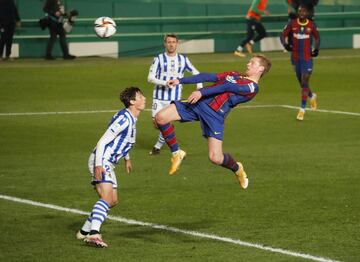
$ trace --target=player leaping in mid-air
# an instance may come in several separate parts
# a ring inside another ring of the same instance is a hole
[[[217,74],[209,73],[201,73],[194,76],[178,79],[168,81],[168,86],[175,86],[179,84],[187,84],[207,82],[214,82],[214,85],[192,92],[187,101],[188,102],[175,101],[167,107],[156,114],[156,122],[172,153],[171,164],[169,174],[173,174],[178,170],[186,152],[181,150],[177,142],[173,124],[173,121],[187,122],[200,121],[203,135],[208,141],[209,158],[211,162],[233,171],[242,188],[247,188],[248,184],[248,178],[241,163],[235,161],[231,155],[222,152],[222,144],[225,118],[233,107],[239,104],[250,101],[258,93],[259,89],[258,83],[261,77],[269,71],[272,63],[266,57],[259,55],[255,55],[247,64],[247,69],[244,75],[235,71]]]

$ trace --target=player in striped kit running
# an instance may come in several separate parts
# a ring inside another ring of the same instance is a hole
[[[166,82],[173,79],[182,78],[186,70],[193,75],[199,74],[199,72],[192,64],[188,58],[184,55],[177,53],[178,37],[174,34],[167,34],[164,38],[164,42],[165,52],[155,56],[151,65],[148,76],[148,82],[154,83],[152,111],[152,115],[154,126],[157,128],[156,124],[154,120],[156,113],[171,103],[171,101],[179,101],[182,96],[182,85],[180,84],[173,88],[166,87]],[[166,143],[160,132],[159,134],[158,140],[150,152],[151,155],[159,154],[161,147]],[[201,82],[196,88],[202,88]]]
[[[132,169],[132,164],[129,156],[129,152],[135,143],[136,133],[136,121],[140,113],[145,107],[145,98],[139,88],[135,87],[128,87],[120,95],[120,99],[126,107],[116,113],[112,118],[105,132],[98,142],[94,150],[91,154],[89,160],[89,168],[92,178],[92,184],[100,198],[95,204],[90,215],[86,220],[81,230],[76,233],[76,238],[98,247],[109,247],[102,239],[100,232],[100,227],[105,220],[110,209],[118,203],[117,188],[117,183],[116,176],[114,172],[115,165],[124,157],[126,173],[130,173]]]

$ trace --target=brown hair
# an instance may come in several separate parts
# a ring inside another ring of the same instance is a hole
[[[168,37],[173,38],[175,38],[178,42],[178,36],[174,33],[169,33],[165,35],[164,37],[164,41],[165,43]]]
[[[140,88],[136,87],[126,87],[120,94],[120,99],[123,103],[126,108],[129,108],[127,107],[131,106],[131,100],[135,100],[136,96],[136,92],[137,94],[138,92],[142,94]]]
[[[266,57],[262,55],[255,55],[252,57],[258,58],[260,62],[260,65],[264,67],[264,70],[261,76],[265,75],[270,70],[271,66],[271,61]]]

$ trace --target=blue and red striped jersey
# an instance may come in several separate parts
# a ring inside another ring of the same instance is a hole
[[[235,71],[234,71],[217,74],[213,74],[201,73],[197,75],[180,79],[180,83],[186,84],[188,83],[211,82],[215,82],[214,84],[208,87],[205,87],[199,90],[202,94],[202,98],[197,102],[207,104],[210,108],[224,116],[228,114],[231,109],[240,103],[244,103],[249,101],[255,97],[259,90],[258,84],[247,78],[243,75]]]
[[[283,45],[287,44],[291,44],[293,48],[292,51],[292,60],[294,61],[303,60],[307,61],[311,60],[312,45],[314,49],[319,49],[320,45],[320,36],[316,25],[314,21],[307,19],[306,18],[306,22],[302,23],[298,19],[293,19],[289,21],[289,22],[285,27],[281,35],[281,41]],[[288,38],[291,33],[292,37],[292,43],[288,43]],[[313,44],[313,39],[315,40]]]

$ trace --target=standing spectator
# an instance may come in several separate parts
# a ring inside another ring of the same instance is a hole
[[[243,51],[244,46],[250,55],[253,51],[253,45],[257,42],[264,38],[267,34],[265,28],[261,22],[262,15],[269,15],[269,13],[266,9],[268,0],[253,0],[252,4],[249,9],[247,15],[246,19],[247,27],[247,35],[245,39],[243,39],[241,43],[237,48],[233,54],[240,57],[245,57],[245,53],[244,55]],[[255,31],[258,34],[255,38]]]
[[[62,5],[60,0],[46,0],[44,5],[43,10],[48,18],[49,22],[48,24],[50,35],[49,41],[48,41],[46,49],[46,54],[45,59],[52,60],[56,59],[52,55],[52,50],[55,42],[59,34],[59,39],[64,59],[75,59],[75,56],[69,54],[68,47],[66,41],[66,33],[63,27],[63,20],[65,13],[64,6]]]
[[[21,23],[17,8],[15,5],[14,0],[0,0],[0,37],[1,35],[0,44],[0,58],[4,60],[8,60],[10,59],[12,43],[13,43],[13,37],[16,27],[20,27]],[[4,49],[5,47],[5,58],[3,58]]]

